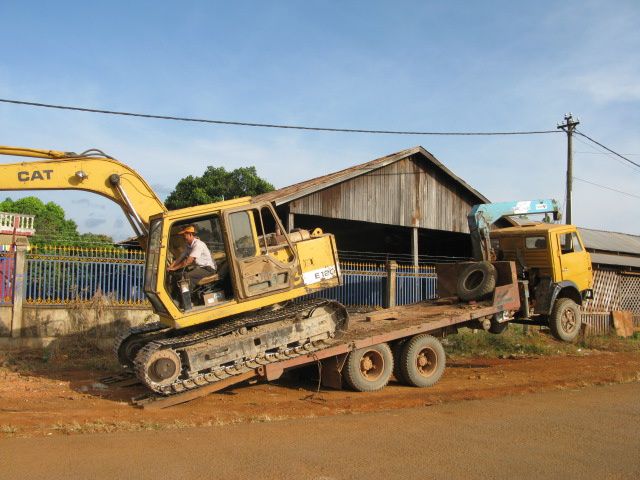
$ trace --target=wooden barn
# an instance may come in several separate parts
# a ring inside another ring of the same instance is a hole
[[[308,229],[318,227],[335,234],[341,257],[360,260],[392,258],[415,263],[449,257],[471,257],[467,215],[473,205],[489,200],[452,172],[423,147],[418,146],[333,173],[260,195],[259,199],[272,201],[290,230],[296,227]]]

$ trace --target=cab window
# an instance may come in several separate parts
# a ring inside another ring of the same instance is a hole
[[[244,258],[256,256],[256,247],[250,217],[249,218],[250,212],[244,211],[230,214],[229,216],[232,232],[232,243],[236,257],[239,258]]]
[[[578,239],[577,234],[575,232],[571,233],[559,234],[559,241],[561,248],[561,253],[566,254],[576,252],[582,252],[583,249]]]
[[[528,249],[546,249],[547,245],[546,237],[542,236],[536,236],[534,237],[527,237],[525,240],[525,247]]]

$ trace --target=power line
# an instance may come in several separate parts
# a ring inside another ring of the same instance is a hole
[[[585,138],[604,149],[622,159],[635,166],[640,168],[640,164],[635,162],[624,156],[607,147],[599,142],[593,139],[580,131],[576,130],[575,129],[575,133]]]
[[[640,196],[636,195],[623,191],[599,184],[586,180],[573,176],[574,180],[576,180],[595,186],[615,192],[631,197],[640,199]]]
[[[589,152],[585,151],[574,151],[574,153],[586,154],[601,155],[606,155],[610,156],[611,154],[607,152],[603,152],[593,151]],[[624,156],[640,156],[640,154],[636,153],[625,153]]]
[[[640,170],[636,168],[632,165],[609,152],[605,151],[596,151],[597,147],[593,144],[589,142],[578,137],[574,138],[579,142],[595,151],[589,152],[575,152],[580,154],[586,153],[604,155],[613,160],[617,162],[623,166],[629,169],[635,173],[640,173]]]
[[[412,131],[378,130],[337,128],[325,127],[313,127],[293,125],[271,124],[206,119],[127,112],[58,105],[7,99],[0,99],[0,102],[19,105],[65,110],[144,118],[223,125],[269,128],[332,132],[378,134],[399,135],[429,135],[452,136],[489,136],[512,135],[528,135],[561,133],[555,130],[523,131],[488,132],[446,132]]]

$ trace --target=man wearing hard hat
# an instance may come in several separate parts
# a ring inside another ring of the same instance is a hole
[[[188,226],[177,233],[183,236],[186,246],[185,251],[168,267],[168,271],[172,272],[184,269],[184,278],[189,281],[190,290],[193,290],[199,280],[216,273],[216,266],[214,261],[208,248],[204,242],[195,236],[196,231],[194,226]]]

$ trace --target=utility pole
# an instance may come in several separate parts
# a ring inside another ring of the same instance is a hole
[[[566,207],[565,224],[572,224],[572,197],[573,165],[572,142],[572,136],[576,126],[580,123],[577,118],[574,120],[571,113],[564,115],[565,124],[558,124],[557,128],[567,132],[567,164],[566,187]]]

